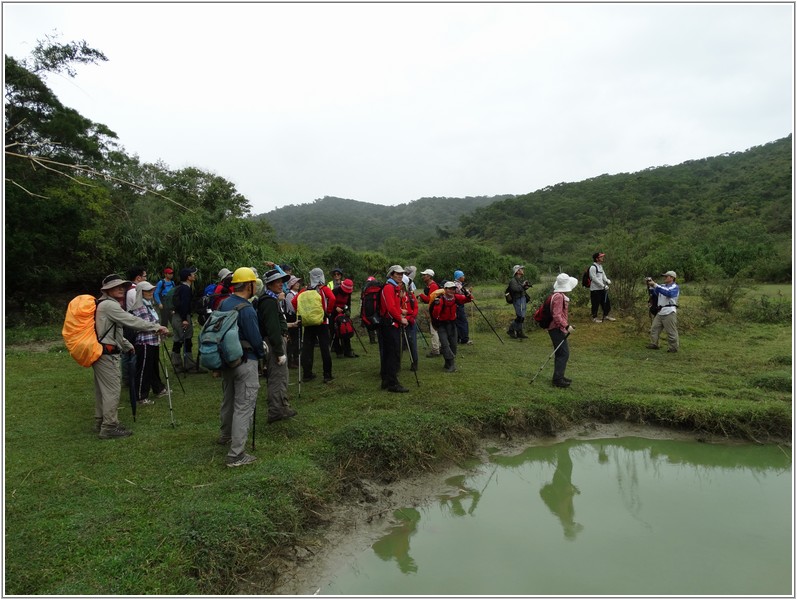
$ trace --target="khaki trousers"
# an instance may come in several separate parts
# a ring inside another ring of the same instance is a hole
[[[102,419],[102,430],[114,429],[118,424],[118,408],[121,392],[121,377],[120,368],[121,354],[103,354],[92,366],[94,374],[95,404],[95,419]]]
[[[650,332],[651,344],[658,345],[660,335],[663,329],[667,333],[669,349],[675,351],[679,350],[679,336],[677,326],[677,313],[675,312],[663,316],[659,313],[654,317]]]

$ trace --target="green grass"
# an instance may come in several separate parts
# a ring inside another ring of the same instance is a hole
[[[224,468],[225,448],[216,445],[221,382],[207,375],[192,375],[183,381],[185,395],[172,373],[174,429],[166,399],[139,409],[135,424],[124,393],[119,418],[136,433],[128,439],[102,441],[93,434],[93,371],[78,366],[59,343],[46,352],[34,352],[27,345],[6,347],[6,497],[6,594],[235,594],[237,578],[319,526],[323,507],[365,476],[388,481],[438,465],[443,460],[465,461],[481,437],[498,434],[547,434],[590,420],[621,420],[765,441],[791,438],[791,332],[789,326],[720,319],[705,325],[698,316],[699,297],[685,295],[679,317],[684,324],[680,354],[646,350],[645,315],[620,315],[617,323],[591,324],[583,304],[575,308],[568,375],[575,381],[569,390],[550,387],[550,362],[532,386],[529,382],[552,351],[547,335],[531,323],[526,341],[510,340],[504,331],[513,315],[498,286],[476,291],[478,305],[503,339],[502,344],[476,309],[469,307],[474,345],[460,348],[457,374],[443,373],[442,360],[425,358],[426,349],[419,336],[421,359],[417,386],[406,357],[400,377],[410,394],[380,392],[377,347],[366,343],[367,355],[354,339],[358,359],[334,360],[335,383],[326,386],[318,380],[298,386],[291,370],[292,405],[300,412],[294,420],[266,425],[263,388],[255,434],[257,463],[242,469]],[[6,331],[6,340],[45,341],[49,335],[24,336]]]

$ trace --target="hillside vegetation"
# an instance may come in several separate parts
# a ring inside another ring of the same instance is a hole
[[[300,244],[316,249],[333,244],[342,244],[358,250],[381,249],[385,240],[391,238],[421,243],[433,237],[447,237],[458,227],[460,217],[493,202],[514,197],[510,195],[488,197],[447,198],[443,197],[423,198],[395,206],[387,206],[328,196],[308,204],[286,206],[254,217],[255,220],[267,220],[273,228],[280,242]]]

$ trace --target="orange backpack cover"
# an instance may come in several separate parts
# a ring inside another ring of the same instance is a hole
[[[62,335],[70,355],[82,366],[89,367],[98,360],[102,353],[102,346],[99,342],[95,328],[95,315],[97,303],[96,299],[90,295],[80,295],[71,300],[68,306],[62,331]]]

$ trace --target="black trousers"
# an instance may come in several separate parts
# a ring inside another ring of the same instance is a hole
[[[610,312],[611,308],[608,292],[608,290],[592,290],[590,293],[592,318],[597,318],[599,306],[602,309],[603,317],[607,316]]]
[[[379,334],[381,342],[380,363],[380,373],[383,385],[388,387],[400,385],[398,378],[398,372],[400,367],[401,349],[401,332],[400,328],[385,324],[380,324]]]
[[[315,326],[308,326],[303,328],[301,359],[304,378],[308,377],[313,373],[314,353],[315,346],[317,341],[320,348],[324,377],[332,377],[332,363],[330,351],[330,346],[329,329],[327,323]]]
[[[569,351],[567,335],[557,328],[548,331],[551,340],[553,345],[554,349],[558,348],[555,353],[554,360],[554,366],[553,381],[558,381],[565,377],[565,371],[569,357]]]

